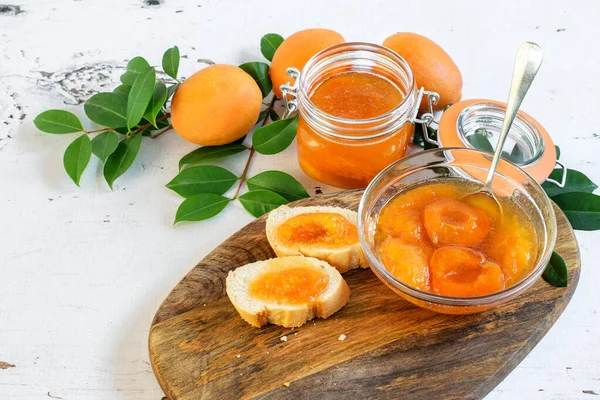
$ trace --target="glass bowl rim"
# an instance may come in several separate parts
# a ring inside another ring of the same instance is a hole
[[[506,289],[483,296],[461,297],[446,296],[424,291],[410,286],[393,276],[380,262],[371,251],[364,232],[365,228],[363,220],[367,199],[371,197],[374,186],[396,166],[423,155],[437,152],[452,151],[478,153],[483,156],[491,156],[491,154],[477,149],[454,147],[436,148],[417,152],[403,158],[391,164],[379,173],[369,184],[363,194],[359,203],[357,225],[361,248],[376,276],[385,283],[402,292],[412,297],[432,303],[453,306],[482,306],[500,302],[520,293],[532,285],[543,272],[549,261],[556,242],[556,217],[552,203],[537,181],[517,165],[503,158],[500,162],[506,162],[511,167],[524,174],[533,185],[545,195],[544,199],[551,211],[551,221],[543,221],[547,234],[548,226],[555,226],[550,235],[545,253],[541,256],[532,272],[528,276]],[[428,168],[431,166],[423,166]]]

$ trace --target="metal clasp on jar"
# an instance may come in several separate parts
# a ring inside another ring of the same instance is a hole
[[[438,142],[429,137],[427,128],[438,121],[435,120],[433,108],[439,100],[439,96],[438,93],[431,91],[425,91],[422,86],[417,93],[415,104],[409,122],[416,124],[421,124],[424,140],[433,145],[439,146]],[[422,102],[423,96],[427,96],[428,111],[422,114],[419,119],[418,114],[421,102]]]
[[[293,67],[288,67],[286,72],[293,80],[293,84],[290,84],[290,82],[280,86],[282,93],[282,99],[284,107],[283,119],[289,118],[293,113],[297,111],[298,107],[297,102],[297,93],[300,75],[301,74],[299,70]]]

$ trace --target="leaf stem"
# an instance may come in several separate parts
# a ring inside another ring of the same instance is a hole
[[[166,80],[158,79],[156,80],[165,84],[177,84],[181,82],[177,81],[170,81]]]
[[[151,123],[147,123],[147,124],[140,126],[136,129],[127,133],[128,138],[129,137],[143,131],[148,128],[152,127],[153,126]],[[156,118],[156,122],[157,122],[161,121],[170,117],[171,116],[170,112],[163,115],[163,116]]]
[[[244,183],[247,179],[247,175],[252,158],[255,153],[255,150],[253,146],[250,146],[250,152],[245,166],[240,178],[240,182],[234,195],[232,199],[233,200],[237,199],[240,191]],[[266,124],[269,119],[269,114],[271,110],[273,110],[275,102],[277,98],[274,94],[268,106],[265,119],[261,122],[261,127],[266,125]]]
[[[172,125],[170,123],[170,125],[166,127],[161,131],[160,131],[154,135],[149,136],[153,139],[154,139],[160,136],[164,133],[172,129]]]
[[[99,129],[90,131],[83,131],[87,134],[90,134],[112,130],[112,128],[103,128]]]

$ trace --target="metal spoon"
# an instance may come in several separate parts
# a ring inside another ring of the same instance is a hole
[[[501,132],[486,180],[482,187],[476,192],[466,195],[462,200],[472,204],[476,203],[486,210],[498,213],[502,218],[502,207],[492,190],[492,183],[496,169],[501,157],[504,145],[512,124],[518,112],[520,106],[538,71],[541,65],[543,58],[543,51],[537,44],[530,42],[525,42],[519,46],[514,65],[512,80],[505,115]]]

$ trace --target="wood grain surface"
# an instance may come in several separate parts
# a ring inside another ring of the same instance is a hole
[[[225,278],[229,271],[247,263],[274,257],[265,235],[265,217],[259,218],[233,235],[207,256],[177,285],[158,310],[151,327],[149,341],[150,358],[156,377],[170,399],[235,398],[345,399],[349,396],[360,398],[447,399],[480,399],[496,386],[540,340],[566,307],[577,285],[580,271],[579,250],[572,230],[563,213],[555,206],[559,228],[556,250],[565,260],[569,269],[569,287],[554,288],[540,278],[530,289],[513,301],[487,312],[464,316],[443,315],[418,308],[403,300],[382,284],[370,270],[355,270],[343,275],[352,291],[349,303],[329,319],[312,321],[299,328],[291,329],[270,325],[257,330],[242,320],[226,297]],[[293,205],[332,205],[356,209],[363,191],[348,191],[301,200]]]

